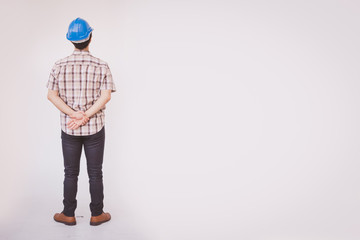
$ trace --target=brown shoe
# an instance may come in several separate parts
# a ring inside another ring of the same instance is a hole
[[[76,221],[75,217],[70,217],[66,216],[62,213],[56,213],[54,216],[54,220],[57,222],[63,223],[67,225],[76,225]]]
[[[92,216],[90,220],[90,225],[95,226],[99,225],[110,220],[111,218],[111,217],[110,213],[104,213],[104,211],[101,215],[97,216]]]

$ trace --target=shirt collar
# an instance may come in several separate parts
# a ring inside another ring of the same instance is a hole
[[[85,50],[79,50],[77,49],[73,51],[73,54],[76,55],[90,55],[90,52]]]

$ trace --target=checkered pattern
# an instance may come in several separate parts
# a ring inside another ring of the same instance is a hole
[[[98,58],[92,56],[89,51],[74,50],[73,54],[56,62],[51,71],[49,79],[46,85],[47,88],[53,90],[58,90],[60,98],[75,111],[82,110],[84,112],[92,106],[100,96],[101,90],[110,89],[114,92],[116,91],[115,85],[113,81],[111,73],[107,63]],[[91,135],[96,133],[101,130],[105,123],[105,105],[102,109],[90,118],[88,123],[74,130],[69,129],[66,127],[66,123],[71,120],[69,116],[62,112],[60,112],[60,117],[61,129],[66,133],[71,135],[82,136]]]

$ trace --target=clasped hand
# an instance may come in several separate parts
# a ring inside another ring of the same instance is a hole
[[[73,130],[76,129],[81,126],[86,124],[89,120],[89,118],[84,114],[86,113],[82,111],[78,111],[70,115],[71,120],[67,122],[67,126],[68,128]]]

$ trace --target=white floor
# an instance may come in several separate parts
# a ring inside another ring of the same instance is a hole
[[[24,214],[20,214],[10,221],[1,227],[0,234],[0,240],[12,240],[35,239],[39,240],[76,239],[109,239],[138,240],[143,240],[147,239],[141,236],[140,231],[136,231],[136,229],[127,222],[126,217],[115,212],[112,213],[112,220],[99,226],[90,226],[89,221],[90,217],[90,213],[82,214],[77,214],[77,225],[73,226],[67,226],[63,224],[55,222],[52,218],[54,213],[45,211],[42,208],[38,213],[30,212]]]
[[[16,208],[12,209],[13,214],[5,213],[5,219],[0,217],[0,240],[20,240],[29,239],[43,240],[78,239],[105,239],[110,240],[114,239],[131,240],[149,240],[144,235],[142,230],[137,225],[130,213],[120,208],[115,209],[115,205],[109,204],[108,208],[103,210],[111,212],[112,219],[108,222],[98,226],[91,226],[89,223],[91,215],[87,201],[78,201],[78,206],[76,213],[77,224],[74,226],[68,226],[54,221],[53,218],[54,213],[61,211],[62,203],[60,198],[45,195],[44,199],[31,198],[26,200],[20,201]]]

